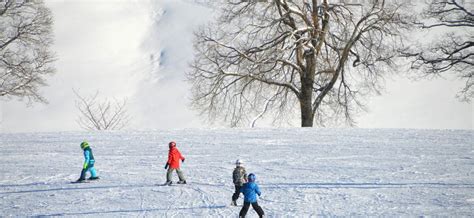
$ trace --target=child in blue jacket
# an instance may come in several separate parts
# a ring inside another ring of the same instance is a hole
[[[91,177],[88,179],[91,180],[99,179],[99,178],[94,167],[95,160],[91,149],[88,143],[84,141],[84,143],[83,141],[80,146],[82,150],[83,148],[84,154],[84,162],[80,177],[77,181],[77,182],[81,182],[85,180],[86,174],[89,170],[91,174]]]
[[[244,198],[244,204],[239,214],[239,217],[245,217],[249,209],[250,205],[252,205],[253,209],[256,211],[259,216],[259,217],[263,217],[264,213],[263,209],[258,205],[257,200],[257,195],[260,196],[261,194],[260,190],[257,184],[255,183],[256,177],[252,172],[248,176],[248,182],[243,185],[241,189],[242,194],[243,192]]]

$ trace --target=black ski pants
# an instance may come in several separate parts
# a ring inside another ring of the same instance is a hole
[[[244,202],[244,204],[239,214],[239,217],[245,217],[249,209],[250,205],[250,203],[255,211],[256,211],[260,218],[263,217],[264,213],[263,209],[259,206],[257,202],[252,203],[248,202]]]
[[[235,186],[235,191],[232,197],[232,201],[236,201],[239,197],[240,193],[240,190],[242,186],[236,185]]]
[[[80,177],[80,180],[85,180],[86,174],[89,169],[93,167],[94,167],[94,162],[90,163],[89,163],[85,169],[82,169]]]

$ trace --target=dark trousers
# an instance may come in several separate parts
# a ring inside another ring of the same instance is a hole
[[[94,163],[90,163],[86,168],[81,171],[80,180],[85,180],[86,175],[87,171],[94,167]]]
[[[263,209],[259,206],[257,202],[252,203],[248,202],[244,202],[243,208],[241,210],[239,214],[240,217],[245,217],[249,209],[250,205],[251,204],[253,208],[257,213],[260,216],[258,217],[263,217],[264,213]]]
[[[233,195],[232,196],[232,201],[236,201],[239,197],[240,193],[240,190],[242,186],[236,185],[235,186],[235,191]]]

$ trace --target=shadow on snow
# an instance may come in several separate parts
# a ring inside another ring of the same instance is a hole
[[[0,188],[17,187],[25,187],[29,186],[44,185],[51,185],[45,182],[35,182],[35,183],[19,184],[0,184]]]
[[[416,183],[264,183],[260,184],[260,188],[279,189],[288,189],[292,188],[311,189],[368,189],[391,188],[467,188],[474,188],[474,184],[462,183],[440,183],[432,182],[420,183],[414,182]],[[46,189],[21,190],[15,191],[0,192],[0,195],[9,194],[15,194],[45,192],[64,191],[87,190],[118,188],[150,188],[159,186],[160,185],[148,184],[139,184],[94,186],[78,187],[86,184],[71,184],[72,187],[62,187]],[[195,185],[204,186],[220,187],[224,188],[225,185],[194,183]],[[11,185],[0,186],[1,187],[9,187],[34,186],[39,184],[31,183],[33,184],[15,185]]]
[[[77,184],[71,184],[72,187],[62,187],[46,189],[21,190],[19,191],[0,192],[0,195],[5,194],[15,194],[28,193],[45,192],[64,191],[85,190],[105,189],[114,188],[137,188],[156,187],[159,185],[148,184],[144,185],[136,184],[120,185],[96,186],[76,187],[82,185],[91,184],[89,183],[79,183]]]
[[[427,183],[419,182],[415,182],[413,183],[268,183],[259,185],[263,188],[278,189],[296,188],[311,189],[325,189],[332,188],[339,189],[337,188],[358,189],[367,189],[390,188],[408,188],[412,187],[425,188],[474,188],[474,184],[470,184],[462,183],[459,184],[455,183],[447,183],[425,182]]]
[[[25,193],[46,192],[63,191],[86,190],[104,189],[113,188],[148,188],[164,186],[161,184],[138,184],[116,185],[90,186],[82,187],[77,186],[82,186],[91,183],[77,183],[75,184],[67,184],[72,186],[70,187],[63,187],[44,189],[20,190],[14,191],[0,192],[0,195],[5,194],[18,194]],[[1,188],[12,187],[24,187],[42,185],[58,185],[58,183],[51,184],[45,183],[30,183],[28,184],[8,184],[0,185]],[[225,184],[214,184],[194,182],[188,185],[194,185],[216,187],[225,187]]]
[[[166,208],[160,208],[138,209],[133,209],[102,211],[80,212],[60,213],[52,214],[36,215],[36,217],[41,217],[58,216],[62,216],[87,215],[105,214],[118,213],[130,213],[151,212],[158,211],[179,210],[184,210],[205,209],[219,209],[227,207],[224,205],[219,205],[211,206],[213,205],[209,206],[188,207]]]

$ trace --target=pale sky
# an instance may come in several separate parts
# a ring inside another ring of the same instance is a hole
[[[78,111],[74,105],[75,99],[73,88],[85,96],[99,90],[102,96],[128,99],[130,114],[133,118],[128,129],[135,130],[197,128],[208,127],[197,114],[188,107],[189,84],[184,81],[184,74],[192,57],[192,33],[195,28],[211,19],[212,11],[184,0],[140,1],[110,1],[50,0],[46,3],[52,10],[54,17],[55,51],[58,59],[56,63],[57,73],[47,79],[50,86],[40,89],[43,96],[47,98],[49,104],[34,104],[28,107],[24,102],[2,99],[0,107],[0,132],[72,131],[81,130],[77,123]],[[386,78],[386,88],[382,95],[370,98],[368,102],[369,113],[361,114],[357,119],[359,128],[370,128],[473,129],[473,108],[472,103],[459,102],[455,97],[464,82],[449,78],[415,81],[398,76]]]

